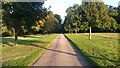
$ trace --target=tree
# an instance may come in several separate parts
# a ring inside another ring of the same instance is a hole
[[[116,29],[116,25],[117,25],[115,20],[111,17],[109,16],[108,11],[106,5],[102,2],[83,2],[82,5],[82,9],[85,15],[84,16],[86,20],[88,23],[88,24],[90,31],[89,35],[89,39],[91,39],[91,28],[95,26],[104,30],[109,31],[115,31]]]
[[[73,29],[77,35],[77,32],[81,29],[79,27],[81,24],[81,18],[79,6],[78,4],[74,4],[73,6],[73,10],[74,14],[73,19],[75,21],[71,22],[73,23]]]
[[[95,30],[96,28],[101,30],[102,31],[111,32],[115,32],[115,31],[117,28],[117,24],[114,18],[112,17],[116,15],[116,11],[114,11],[108,10],[107,6],[103,3],[105,2],[82,2],[82,5],[77,5],[77,4],[72,6],[68,8],[67,9],[66,11],[67,15],[64,22],[64,26],[66,31],[73,30],[77,33],[77,31],[81,31],[85,32],[89,30],[89,39],[91,39],[91,35],[92,29]]]
[[[57,14],[54,14],[54,16],[59,22],[56,23],[56,25],[55,30],[56,28],[55,32],[60,32],[58,33],[62,32],[62,24],[61,26],[62,22],[61,24],[62,21],[61,16]]]
[[[35,34],[41,30],[42,30],[44,26],[46,21],[44,20],[46,19],[44,19],[36,21],[36,24],[32,26],[32,28]]]
[[[120,32],[120,6],[118,6],[117,9],[118,14],[115,19],[116,19],[117,23],[118,23],[118,27],[117,31]]]
[[[67,15],[64,22],[65,30],[68,31],[70,32],[68,33],[72,32],[73,34],[73,31],[77,32],[78,28],[77,30],[77,25],[78,19],[77,21],[78,18],[77,11],[76,11],[79,5],[77,4],[72,7],[69,7],[66,11]]]
[[[110,16],[114,18],[118,15],[118,13],[117,8],[110,5],[107,5],[108,10],[109,14],[108,12],[109,16]]]
[[[61,17],[61,16],[57,14],[54,14],[54,17],[59,21],[60,25],[62,20]]]
[[[44,33],[48,33],[59,32],[61,28],[59,21],[58,19],[57,21],[57,17],[56,19],[52,11],[48,11],[48,13],[46,17],[45,27],[44,25],[43,29]]]
[[[45,3],[39,2],[32,2],[34,3],[30,2],[29,3],[27,2],[3,2],[2,5],[3,5],[2,10],[3,8],[3,14],[2,19],[3,17],[3,23],[5,23],[9,29],[13,29],[14,30],[15,40],[15,46],[17,43],[18,35],[20,31],[23,27],[29,31],[33,30],[31,28],[35,23],[36,25],[36,21],[40,20],[45,17],[45,8],[44,8],[41,6]]]

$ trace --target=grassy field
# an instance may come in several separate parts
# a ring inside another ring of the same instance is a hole
[[[66,35],[75,45],[83,55],[93,63],[98,66],[118,66],[120,65],[119,56],[119,52],[118,47],[120,47],[120,45],[118,45],[118,38],[119,40],[120,43],[120,39],[118,37],[118,34],[110,33],[112,34],[108,33],[109,34],[105,33],[107,34],[103,33],[104,34],[100,33],[101,34],[97,33],[93,33],[92,35],[92,39],[90,40],[88,39],[89,37],[87,33],[85,34],[76,34],[78,35],[74,34],[66,34]]]
[[[39,35],[29,35],[25,37],[19,37],[18,44],[17,46],[13,46],[14,37],[3,37],[2,54],[3,52],[2,59],[2,65],[5,66],[28,66],[30,65],[38,59],[40,55],[42,55],[45,50],[39,47],[36,46],[48,47],[53,40],[57,37],[57,34],[53,34],[51,35],[43,35],[45,36]]]

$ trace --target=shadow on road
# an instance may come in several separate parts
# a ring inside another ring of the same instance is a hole
[[[46,50],[53,51],[61,53],[67,54],[75,56],[78,56],[75,54],[70,53],[57,50],[46,48],[38,45],[32,44],[32,46],[33,46],[45,49]]]

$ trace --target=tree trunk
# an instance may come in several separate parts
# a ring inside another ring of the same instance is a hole
[[[75,30],[76,36],[77,34],[77,30]]]
[[[15,45],[17,45],[18,35],[18,31],[19,30],[15,29]]]
[[[91,38],[91,25],[90,27],[89,38],[90,40]]]
[[[12,33],[13,31],[12,35],[15,36],[15,30],[16,29],[12,28]]]
[[[69,29],[69,33],[70,35],[70,31]]]
[[[71,29],[71,34],[73,34],[73,31]]]

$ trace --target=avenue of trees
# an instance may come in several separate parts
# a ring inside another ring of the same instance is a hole
[[[64,31],[67,32],[72,33],[85,32],[89,32],[89,37],[91,40],[91,32],[120,32],[120,6],[116,7],[111,6],[109,5],[105,5],[104,2],[82,2],[82,5],[75,4],[67,9],[66,11],[67,15],[65,18],[64,23],[61,25],[62,20],[60,16],[61,15],[55,14],[51,11],[49,11],[50,7],[48,8],[43,7],[44,3],[40,2],[2,2],[2,9],[0,9],[0,12],[2,12],[2,31],[0,34],[2,34],[2,36],[8,36],[12,35],[15,36],[15,45],[17,42],[18,36],[24,36],[30,34],[35,34],[39,33],[43,34],[50,33],[59,33],[63,32],[63,25],[64,27]]]
[[[65,17],[64,26],[65,32],[73,33],[73,32],[77,33],[78,32],[89,32],[90,38],[91,40],[91,32],[120,32],[120,5],[119,7],[115,7],[103,4],[105,3],[103,2],[82,2],[82,5],[75,4],[72,6],[66,9],[68,10],[66,10],[67,16]]]
[[[2,14],[2,34],[1,32],[2,36],[12,35],[15,36],[15,45],[16,45],[18,37],[19,36],[23,36],[27,34],[34,34],[41,33],[43,34],[48,33],[59,32],[61,31],[61,27],[59,26],[61,26],[60,22],[61,24],[61,19],[60,15],[56,14],[53,14],[53,12],[48,10],[47,8],[43,7],[44,1],[43,3],[41,2],[2,2],[2,10],[1,8]]]

